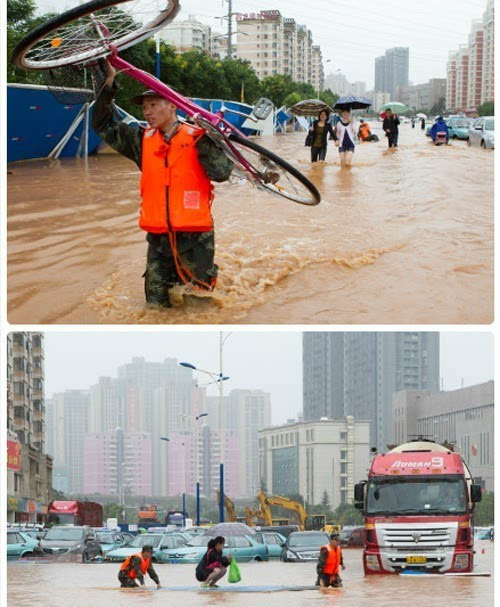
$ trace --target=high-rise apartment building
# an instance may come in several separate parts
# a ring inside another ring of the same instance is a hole
[[[483,103],[494,100],[494,12],[494,0],[488,0],[486,10],[483,17],[484,36],[483,39],[483,57],[482,80],[482,84],[481,103]]]
[[[387,444],[392,442],[393,423],[392,414],[392,397],[394,392],[406,389],[418,389],[439,390],[439,334],[430,332],[344,332],[327,333],[305,332],[303,338],[303,387],[304,421],[317,420],[323,417],[330,419],[342,419],[351,414],[356,419],[370,420],[370,443],[383,451]]]
[[[44,388],[44,334],[36,332],[15,332],[7,335],[7,447],[8,451],[7,466],[7,521],[12,522],[34,522],[43,520],[47,505],[51,498],[52,486],[52,458],[46,454],[46,412]]]
[[[380,56],[375,59],[375,79],[374,92],[387,92],[385,81],[385,56]]]
[[[151,438],[148,433],[134,432],[124,432],[122,428],[117,428],[113,431],[86,434],[84,441],[85,456],[83,474],[83,493],[88,494],[98,493],[107,496],[117,496],[122,502],[126,494],[138,496],[152,496],[151,451]]]
[[[287,74],[296,82],[310,83],[314,86],[321,83],[322,74],[323,70],[320,47],[316,45],[313,51],[313,44],[312,33],[305,25],[297,24],[293,18],[286,18],[277,10],[266,10],[258,13],[242,14],[237,15],[237,56],[242,59],[250,61],[259,79],[279,74]]]
[[[468,52],[467,107],[473,107],[477,108],[481,104],[483,76],[483,57],[484,35],[484,27],[482,21],[474,21],[469,36]]]
[[[450,52],[447,64],[447,89],[446,102],[447,108],[456,111],[463,111],[475,109],[482,103],[494,100],[494,0],[488,0],[482,20],[476,20],[472,22],[467,44],[461,45],[458,50]]]
[[[190,15],[188,19],[183,21],[175,21],[166,28],[160,30],[159,35],[160,39],[166,43],[174,47],[179,52],[185,52],[193,50],[199,50],[211,55],[211,42],[212,38],[210,26],[204,24],[198,21],[195,16]]]
[[[259,475],[258,471],[259,459],[258,431],[271,424],[271,406],[269,393],[258,390],[233,390],[224,398],[223,407],[223,432],[236,437],[239,455],[239,468],[234,471],[237,485],[237,492],[232,496],[245,497],[255,496],[259,486]],[[219,419],[220,401],[218,397],[207,397],[206,409],[208,413],[207,422],[212,432],[219,434]],[[231,477],[228,469],[227,476]]]
[[[55,488],[70,493],[77,494],[83,492],[84,464],[85,455],[84,448],[85,437],[88,431],[89,405],[89,390],[68,390],[64,392],[54,394],[50,402],[51,414],[51,432],[54,437],[54,466]],[[62,426],[54,428],[53,423],[58,423]]]
[[[325,78],[324,73],[321,50],[319,46],[313,44],[312,48],[311,79],[311,83],[316,91],[322,91],[324,87]]]
[[[398,87],[408,86],[409,76],[409,47],[395,47],[386,51],[384,56],[379,57],[375,59],[375,91],[388,92],[392,100],[395,100]]]

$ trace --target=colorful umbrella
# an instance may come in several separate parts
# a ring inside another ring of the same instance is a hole
[[[405,105],[399,102],[389,102],[381,107],[381,111],[386,111],[384,110],[391,109],[393,113],[399,114],[403,114],[409,111],[409,108]]]
[[[330,107],[326,103],[319,99],[307,99],[299,102],[290,108],[290,112],[297,116],[302,116],[306,117],[313,116],[318,116],[322,110],[332,111]]]

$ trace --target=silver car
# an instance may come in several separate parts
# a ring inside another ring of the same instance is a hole
[[[494,149],[494,116],[488,116],[484,117],[481,117],[477,119],[470,125],[468,135],[469,135],[468,144],[470,146],[480,146],[484,148]]]

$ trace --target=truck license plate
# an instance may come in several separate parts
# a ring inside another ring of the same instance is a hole
[[[426,563],[427,561],[427,557],[423,556],[407,556],[406,558],[406,562],[409,563]]]

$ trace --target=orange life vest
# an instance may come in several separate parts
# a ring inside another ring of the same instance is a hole
[[[338,574],[341,560],[341,551],[340,546],[334,547],[329,544],[322,546],[321,550],[322,549],[326,549],[328,553],[327,559],[323,570],[323,574],[328,575],[333,575]]]
[[[214,227],[211,212],[212,195],[213,186],[198,158],[196,142],[203,134],[202,130],[181,123],[177,132],[167,145],[161,132],[155,129],[147,129],[142,140],[142,174],[140,183],[142,200],[140,212],[139,225],[143,230],[154,233],[164,233],[181,231],[194,232],[210,231]]]
[[[360,133],[360,138],[363,140],[367,138],[370,134],[370,128],[368,124],[364,123],[365,124],[360,125],[359,129]]]
[[[119,570],[125,570],[131,565],[131,560],[135,557],[139,557],[141,560],[140,570],[144,576],[147,572],[151,563],[151,559],[147,559],[140,553],[129,556],[122,564]],[[135,569],[131,566],[128,572],[128,577],[134,580],[137,576]]]

